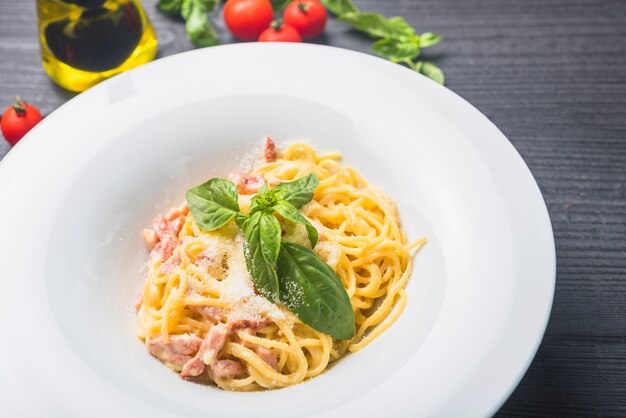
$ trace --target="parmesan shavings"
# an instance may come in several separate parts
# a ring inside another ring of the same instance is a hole
[[[228,321],[231,322],[238,320],[247,320],[256,321],[261,320],[265,316],[272,320],[283,320],[286,314],[277,306],[270,302],[264,297],[255,294],[254,287],[251,277],[247,269],[243,252],[244,250],[244,238],[239,234],[235,239],[229,252],[228,264],[229,268],[226,277],[219,284],[221,297],[228,302],[231,308],[228,314]]]

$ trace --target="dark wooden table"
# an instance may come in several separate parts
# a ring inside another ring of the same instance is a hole
[[[446,38],[441,44],[428,50],[427,58],[441,65],[447,76],[447,86],[480,109],[506,134],[525,160],[539,183],[549,210],[556,239],[558,269],[555,301],[547,332],[535,360],[516,391],[499,412],[497,416],[626,416],[626,0],[355,0],[362,9],[402,16],[420,31],[436,31]],[[46,115],[74,96],[53,85],[40,67],[34,1],[0,0],[0,104],[4,109],[18,94],[38,105]],[[161,15],[155,8],[155,0],[143,0],[160,39],[160,57],[193,48],[185,36],[183,24]],[[367,52],[371,41],[333,20],[326,31],[326,44]],[[0,158],[10,150],[7,144],[0,140]],[[221,24],[220,28],[221,39],[229,39]]]

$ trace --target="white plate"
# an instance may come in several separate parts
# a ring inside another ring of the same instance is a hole
[[[0,400],[3,416],[94,417],[252,416],[265,417],[319,416],[345,417],[408,416],[475,417],[491,415],[505,401],[526,370],[542,338],[552,302],[555,276],[554,242],[544,201],[527,167],[503,134],[471,105],[443,87],[400,66],[359,53],[312,45],[272,44],[239,44],[193,51],[157,61],[102,83],[68,102],[38,125],[0,164],[0,266],[0,325],[4,333],[0,350]],[[134,335],[135,322],[132,303],[144,279],[139,269],[146,255],[139,232],[158,213],[183,199],[185,189],[214,175],[222,175],[236,166],[238,156],[250,150],[267,133],[280,142],[306,137],[323,150],[337,150],[371,182],[383,187],[399,204],[403,223],[411,238],[428,237],[430,243],[419,253],[408,289],[409,305],[396,324],[361,352],[349,356],[321,376],[291,388],[269,392],[232,393],[185,382],[148,355]]]

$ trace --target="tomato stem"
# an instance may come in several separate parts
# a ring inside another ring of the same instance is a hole
[[[310,5],[306,4],[300,0],[298,0],[297,5],[297,6],[304,14],[308,13],[309,6]]]
[[[22,116],[26,113],[26,108],[27,102],[22,99],[21,97],[17,96],[15,101],[13,105],[12,106],[17,115]]]
[[[277,32],[280,32],[284,24],[284,22],[282,18],[279,18],[271,22],[270,27]]]

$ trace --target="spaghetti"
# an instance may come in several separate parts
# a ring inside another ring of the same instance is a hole
[[[351,340],[339,341],[304,324],[283,305],[275,305],[255,292],[243,256],[243,238],[232,221],[216,231],[205,232],[200,229],[184,204],[155,219],[153,229],[145,231],[146,240],[152,249],[146,282],[138,304],[139,338],[145,342],[150,353],[187,379],[200,382],[211,381],[223,389],[241,391],[282,388],[318,375],[348,352],[356,352],[376,338],[398,318],[407,303],[405,288],[412,266],[412,253],[425,244],[423,239],[409,245],[400,223],[394,202],[380,190],[371,186],[351,168],[342,166],[338,153],[318,154],[308,143],[289,144],[279,156],[269,139],[265,154],[267,160],[246,176],[238,174],[232,178],[238,185],[240,206],[245,213],[253,194],[264,181],[271,186],[303,177],[311,173],[317,174],[320,183],[311,202],[302,208],[302,212],[319,231],[319,241],[313,251],[336,271],[349,296],[355,315],[356,333]],[[284,231],[283,241],[291,241],[310,248],[304,226],[283,221]]]

